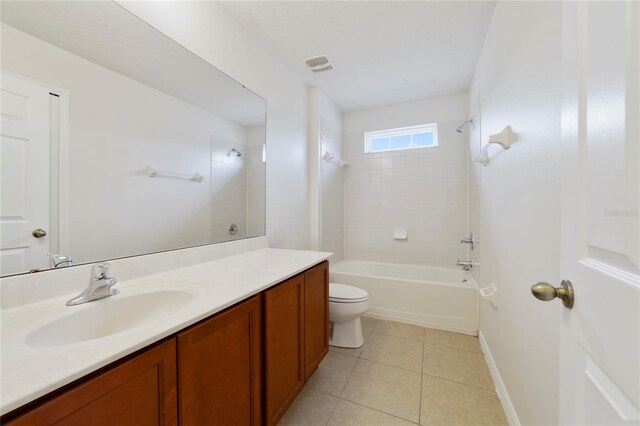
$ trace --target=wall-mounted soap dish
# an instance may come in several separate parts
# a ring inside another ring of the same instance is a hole
[[[517,134],[513,132],[510,125],[507,125],[501,132],[496,134],[490,135],[488,139],[489,143],[494,143],[499,145],[505,150],[509,149],[512,144],[517,140]]]
[[[494,309],[498,309],[497,294],[498,290],[494,283],[490,283],[487,287],[479,288],[479,292],[481,297],[486,300],[490,302]]]
[[[513,132],[510,125],[507,125],[500,133],[494,134],[489,136],[488,140],[489,144],[476,156],[472,156],[471,161],[479,163],[483,165],[483,166],[487,166],[490,160],[488,155],[488,151],[490,144],[496,144],[501,146],[505,150],[509,149],[512,144],[517,141],[517,134]]]

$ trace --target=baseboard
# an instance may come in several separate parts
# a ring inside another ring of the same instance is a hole
[[[496,392],[499,398],[509,424],[512,426],[519,426],[521,425],[516,412],[509,397],[507,390],[503,382],[496,364],[482,332],[481,329],[478,334],[480,345],[494,382],[496,388]]]

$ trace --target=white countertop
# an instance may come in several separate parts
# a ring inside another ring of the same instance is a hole
[[[170,335],[313,266],[328,258],[331,253],[266,248],[213,261],[118,283],[116,287],[122,294],[69,308],[64,302],[76,294],[67,294],[40,302],[2,310],[0,375],[0,414],[5,414],[58,388]],[[85,309],[91,309],[94,303],[104,303],[133,294],[142,294],[158,289],[178,289],[182,286],[197,295],[189,304],[177,310],[171,310],[167,315],[157,314],[142,325],[101,338],[59,346],[47,345],[35,346],[30,338],[35,331],[48,324]],[[117,277],[117,270],[112,270],[111,274]]]

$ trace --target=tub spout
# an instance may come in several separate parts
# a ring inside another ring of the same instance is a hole
[[[462,268],[465,271],[469,271],[475,266],[479,266],[479,263],[473,262],[469,260],[464,261],[458,260],[457,262],[457,266]]]

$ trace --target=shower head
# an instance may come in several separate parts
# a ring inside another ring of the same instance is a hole
[[[233,155],[233,156],[237,157],[241,157],[242,155],[236,148],[232,148],[228,153],[227,151],[227,156],[230,157]]]
[[[465,125],[468,123],[471,125],[473,125],[473,119],[469,119],[461,124],[456,128],[456,131],[459,133],[463,133]]]

